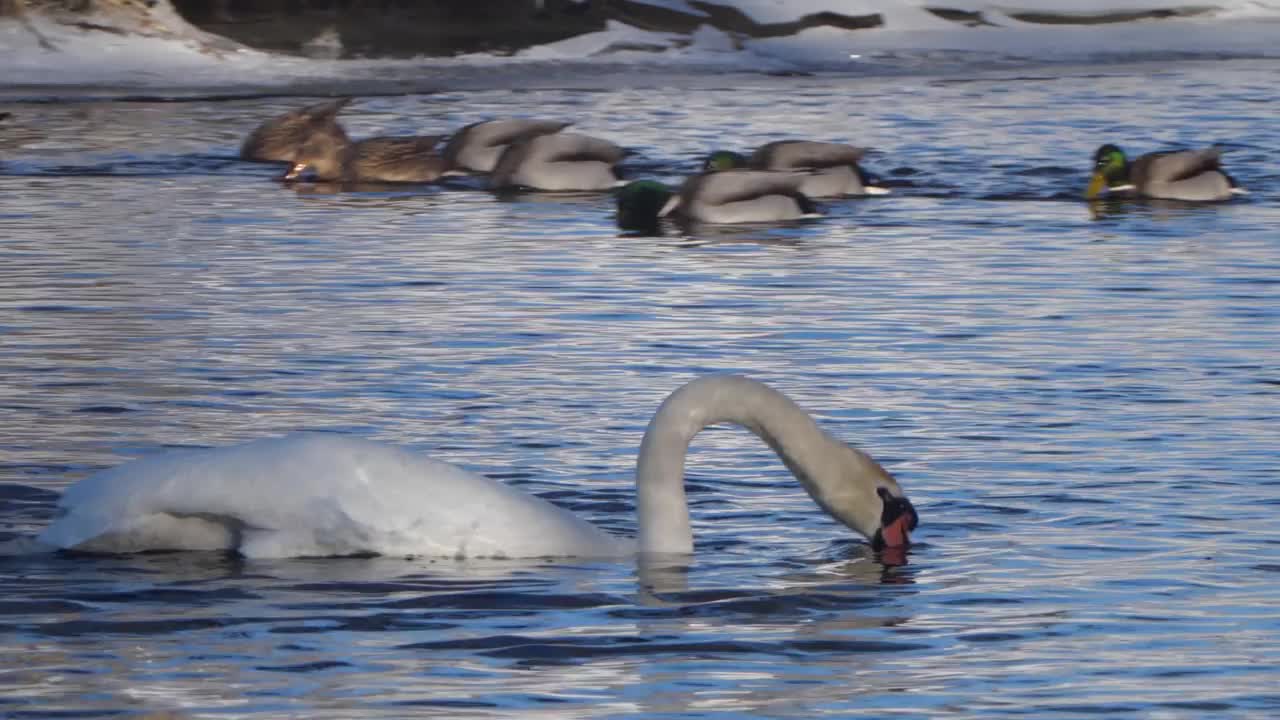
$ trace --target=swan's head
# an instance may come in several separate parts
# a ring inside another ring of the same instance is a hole
[[[918,526],[918,514],[895,479],[869,455],[852,447],[844,446],[844,460],[838,469],[838,475],[827,481],[818,483],[814,496],[820,505],[839,521],[868,539],[875,550],[908,545],[910,532]]]

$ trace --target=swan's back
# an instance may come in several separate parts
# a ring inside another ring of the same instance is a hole
[[[522,557],[620,554],[627,544],[553,504],[481,475],[397,447],[341,436],[302,434],[219,449],[176,452],[139,460],[92,475],[66,491],[59,505],[66,511],[39,539],[59,547],[101,552],[132,552],[151,549],[233,549],[253,558],[366,554],[474,557]]]

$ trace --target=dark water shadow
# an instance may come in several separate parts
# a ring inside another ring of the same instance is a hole
[[[794,220],[764,223],[720,224],[703,223],[695,221],[677,220],[672,224],[678,232],[684,247],[702,247],[718,245],[746,244],[776,246],[797,246],[812,238],[828,216],[821,216]]]
[[[7,160],[0,162],[0,175],[42,177],[102,177],[155,178],[213,175],[226,175],[252,177],[277,177],[283,174],[285,165],[281,163],[254,163],[245,161],[234,155],[193,153],[172,155],[157,155],[145,157],[125,156],[80,163],[66,163],[44,164],[29,159]]]
[[[522,188],[506,188],[491,191],[493,196],[497,201],[505,203],[597,203],[603,199],[611,197],[611,191],[544,191]]]
[[[281,181],[282,186],[293,191],[300,197],[325,197],[342,195],[359,196],[363,195],[368,196],[374,195],[384,198],[401,198],[431,196],[438,196],[441,188],[431,183],[389,183],[355,182],[303,181]]]
[[[650,227],[641,229],[620,229],[618,235],[619,239],[676,239],[679,246],[692,248],[722,245],[747,244],[767,246],[797,246],[809,239],[824,216],[769,223],[714,224],[688,220],[681,218],[663,218]]]
[[[1233,199],[1222,201],[1206,202],[1145,198],[1114,198],[1101,200],[1093,200],[1086,203],[1090,220],[1101,221],[1129,218],[1148,218],[1164,222],[1174,222],[1193,216],[1217,212],[1226,204],[1244,201]]]

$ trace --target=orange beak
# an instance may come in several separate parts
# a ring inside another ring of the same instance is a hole
[[[905,513],[881,529],[881,536],[886,547],[899,547],[908,545],[910,541],[909,535],[911,522],[911,514]]]
[[[289,170],[284,175],[282,179],[286,181],[293,181],[300,177],[301,173],[307,168],[307,164],[299,162],[293,164]]]
[[[873,549],[900,548],[906,547],[910,542],[910,531],[915,528],[918,522],[918,514],[906,496],[893,496],[887,488],[879,487],[876,492],[884,504],[881,516],[881,526],[871,538]]]

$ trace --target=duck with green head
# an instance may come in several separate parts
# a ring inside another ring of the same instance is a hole
[[[876,185],[859,163],[866,150],[847,144],[799,140],[786,140],[768,143],[755,150],[750,157],[724,150],[711,153],[704,163],[704,171],[722,171],[732,169],[747,169],[800,172],[807,173],[802,190],[805,195],[812,198],[888,194],[889,189]]]
[[[1214,148],[1159,152],[1145,154],[1130,162],[1123,151],[1115,144],[1105,144],[1095,152],[1093,172],[1085,193],[1086,199],[1093,200],[1105,197],[1139,197],[1192,201],[1221,201],[1244,192],[1220,166],[1221,150]]]
[[[690,177],[675,191],[660,183],[650,180],[632,182],[620,189],[616,196],[618,225],[624,229],[650,231],[657,228],[660,217],[675,216],[691,221],[715,224],[774,222],[815,216],[816,211],[812,201],[800,190],[805,178],[803,174],[749,170],[727,170],[720,172],[708,172]]]
[[[673,191],[665,184],[652,180],[640,180],[631,182],[619,189],[616,194],[616,221],[619,228],[626,231],[637,232],[649,235],[661,235],[660,220],[662,211],[673,195]]]

